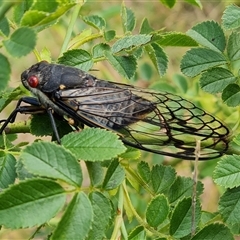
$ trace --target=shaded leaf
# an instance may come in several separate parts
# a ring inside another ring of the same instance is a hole
[[[102,188],[108,191],[116,188],[122,183],[125,177],[125,173],[124,170],[119,163],[117,159],[116,159],[112,161],[107,170],[102,186]]]

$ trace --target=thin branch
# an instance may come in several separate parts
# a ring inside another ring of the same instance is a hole
[[[199,140],[196,141],[195,156],[194,166],[193,177],[193,185],[192,202],[192,212],[191,229],[191,236],[193,237],[195,235],[196,227],[196,220],[195,222],[196,216],[196,211],[197,193],[197,188],[198,170],[198,161],[200,156],[201,146],[201,141]]]

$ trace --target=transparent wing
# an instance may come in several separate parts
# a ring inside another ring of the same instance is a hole
[[[82,122],[92,127],[102,127],[117,132],[125,143],[131,146],[148,151],[164,155],[185,159],[195,159],[195,148],[197,139],[201,141],[201,148],[200,159],[205,160],[219,157],[227,150],[228,146],[227,138],[229,134],[229,130],[218,120],[214,116],[210,115],[190,102],[174,94],[148,91],[140,89],[127,85],[115,84],[104,81],[100,82],[93,87],[70,89],[61,90],[57,92],[57,97],[56,104],[63,108],[74,120]]]

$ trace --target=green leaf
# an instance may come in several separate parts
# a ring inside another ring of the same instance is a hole
[[[64,189],[58,184],[50,180],[42,179],[32,179],[20,183],[13,186],[0,194],[0,224],[8,228],[14,229],[21,228],[25,228],[43,224],[44,223],[54,217],[64,205],[66,198]]]
[[[144,231],[144,227],[142,226],[137,226],[137,227],[133,229],[130,233],[128,237],[129,240],[137,240],[146,239],[146,232]]]
[[[240,33],[236,32],[232,32],[230,36],[229,36],[227,48],[227,52],[228,56],[231,61],[235,61],[240,59]]]
[[[185,34],[178,32],[166,32],[168,33],[164,33],[158,34],[153,36],[152,41],[157,42],[159,45],[164,46],[171,46],[178,47],[176,46],[185,47],[191,47],[198,46],[197,42],[190,37]]]
[[[51,63],[52,62],[51,53],[49,49],[45,47],[39,52],[40,56],[40,59],[43,60],[44,60]]]
[[[142,179],[147,183],[149,183],[151,179],[151,173],[149,165],[147,162],[141,161],[137,166],[138,172]]]
[[[47,4],[46,4],[40,0],[35,1],[31,7],[31,10],[35,10],[40,11],[51,13],[51,12],[55,12],[58,6],[58,2],[54,0],[52,0]],[[59,2],[61,2],[60,0]]]
[[[178,202],[173,212],[172,217],[170,221],[170,234],[175,238],[181,238],[190,234],[192,229],[192,199],[190,198],[186,198]],[[201,214],[201,209],[200,204],[197,200],[195,208],[195,218],[194,220],[195,224],[193,225],[197,226],[200,220]]]
[[[239,105],[240,103],[240,88],[238,84],[230,84],[223,90],[222,97],[223,101],[229,106],[231,107],[235,107]]]
[[[230,5],[226,7],[226,9],[223,14],[222,19],[222,23],[223,27],[227,30],[235,29],[240,27],[240,8],[238,6],[234,5]]]
[[[152,67],[149,63],[145,62],[140,66],[139,67],[139,71],[140,71],[139,75],[141,76],[138,76],[142,79],[149,81],[150,81],[154,74],[154,71]]]
[[[0,111],[1,111],[10,103],[14,100],[17,100],[19,97],[26,96],[25,88],[23,88],[20,84],[20,86],[14,89],[10,88],[7,89],[3,92],[1,92],[0,97]],[[1,53],[0,55],[0,60],[1,58]],[[0,75],[1,77],[1,72]]]
[[[53,136],[53,140],[56,140],[55,137],[53,130],[52,124],[48,114],[47,113],[43,114],[34,114],[31,119],[30,126],[30,133],[36,136]],[[58,131],[59,136],[61,137],[70,132],[72,132],[72,129],[68,123],[68,122],[60,118],[56,118],[55,121],[56,126]]]
[[[224,55],[210,49],[200,48],[195,48],[197,49],[192,49],[187,52],[183,57],[182,61],[181,62],[181,71],[186,75],[190,77],[194,77],[201,73],[201,72],[216,66],[225,64],[227,63],[226,59]]]
[[[190,178],[178,176],[177,177],[174,183],[171,185],[169,190],[167,194],[168,198],[170,203],[176,203],[176,202],[185,198],[191,197],[193,192],[193,185],[194,183],[192,179]],[[197,185],[197,194],[198,196],[202,194],[203,190],[203,184],[200,182],[198,182]]]
[[[90,229],[91,229],[91,225],[93,218],[93,212],[92,208],[91,203],[85,193],[81,192],[80,192],[76,194],[75,195],[68,206],[63,216],[57,226],[57,227],[53,233],[51,239],[56,240],[75,239],[82,240],[86,238]]]
[[[82,174],[80,166],[77,161],[75,157],[69,152],[62,147],[53,143],[47,142],[36,142],[27,147],[21,152],[20,158],[28,171],[31,173],[45,177],[49,177],[62,180],[72,185],[77,186],[81,186],[82,180]]]
[[[104,38],[106,42],[108,42],[114,39],[116,35],[116,31],[114,30],[110,30],[108,31],[104,31]]]
[[[24,13],[27,9],[27,3],[25,2],[21,2],[17,4],[16,4],[13,9],[13,21],[19,25],[20,25],[21,20]]]
[[[72,49],[74,50],[70,50],[62,54],[64,55],[58,59],[58,63],[61,64],[72,66],[76,67],[84,71],[87,71],[92,68],[93,64],[92,56],[86,51],[81,49]]]
[[[92,186],[98,186],[102,183],[104,175],[104,172],[103,167],[102,167],[100,162],[86,162],[86,164],[89,176],[91,183]]]
[[[12,155],[8,153],[1,154],[0,159],[0,188],[3,189],[8,187],[9,185],[14,183],[16,176],[16,169],[15,164],[16,166],[16,160],[13,155]]]
[[[176,173],[174,169],[170,166],[156,165],[154,166],[153,167],[151,173],[151,178],[153,189],[156,194],[158,193],[162,193],[168,189],[173,183],[174,182],[176,177]]]
[[[94,239],[103,239],[107,236],[105,236],[105,232],[110,222],[111,216],[112,206],[108,198],[105,197],[102,193],[96,192],[91,192],[89,196],[89,198],[91,202],[93,210],[93,220],[91,229],[88,235],[87,239],[91,240]]]
[[[165,74],[168,66],[168,59],[166,54],[163,50],[158,44],[154,43],[151,44],[145,47],[145,49],[147,52],[151,60],[158,71],[158,72],[161,76]]]
[[[128,49],[134,47],[138,47],[142,45],[146,44],[150,42],[152,36],[150,35],[143,34],[140,34],[136,35],[126,36],[120,39],[113,44],[112,49],[112,53],[116,53],[121,51],[125,49]]]
[[[48,14],[47,12],[43,12],[36,10],[33,10],[25,12],[21,20],[21,26],[26,26],[31,27],[36,25],[41,22],[44,18],[46,18]]]
[[[4,36],[8,36],[10,32],[10,27],[8,21],[6,17],[3,17],[0,21],[0,35]]]
[[[127,8],[124,4],[122,4],[121,13],[122,20],[122,24],[124,32],[124,33],[133,31],[135,27],[136,23],[136,21],[134,13],[131,9]]]
[[[185,0],[185,2],[186,2],[199,7],[201,9],[202,9],[202,5],[200,1],[201,0]]]
[[[108,52],[105,52],[105,55],[111,65],[124,77],[128,79],[134,78],[133,77],[137,69],[137,65],[136,58],[132,56],[115,56]]]
[[[226,44],[224,33],[220,25],[217,23],[213,21],[206,21],[196,25],[191,29],[187,31],[187,35],[188,35],[201,45],[206,47],[212,50],[220,53],[224,51]]]
[[[177,0],[160,0],[162,3],[163,4],[168,7],[171,8],[175,5],[176,1]]]
[[[72,133],[65,135],[62,139],[62,145],[66,148],[70,150],[78,159],[82,159],[86,161],[101,161],[110,159],[116,157],[120,154],[124,152],[126,149],[121,141],[119,140],[117,135],[109,131],[102,129],[94,128],[85,129],[79,133]]]
[[[221,197],[219,203],[219,211],[222,216],[223,220],[230,226],[234,226],[234,225],[239,227],[240,219],[240,214],[239,216],[240,208],[240,187],[235,187],[237,188],[227,189],[226,191]]]
[[[167,82],[162,82],[158,81],[156,82],[155,82],[149,86],[151,90],[152,89],[158,91],[171,93],[175,94],[177,93],[176,89],[177,88],[171,85]]]
[[[122,158],[126,160],[130,160],[139,159],[141,157],[141,153],[140,150],[129,146],[125,146],[127,147],[127,150],[119,156]]]
[[[16,164],[16,169],[17,175],[20,181],[21,180],[25,180],[29,178],[33,178],[37,176],[35,176],[28,171],[20,159],[19,158],[19,162],[18,160]]]
[[[200,81],[200,85],[203,90],[210,93],[215,93],[222,92],[226,86],[227,86],[232,83],[236,82],[237,78],[228,70],[224,68],[218,67],[210,69],[203,73],[199,81]]]
[[[10,37],[9,39],[3,41],[3,44],[6,49],[9,53],[10,54],[15,57],[21,57],[26,55],[32,51],[33,51],[34,48],[36,44],[36,33],[31,29],[27,27],[21,27],[23,28],[19,28],[15,31],[13,33]]]
[[[90,25],[95,28],[99,30],[101,30],[105,28],[106,27],[106,23],[104,19],[101,17],[97,15],[93,15],[89,16],[83,17],[83,21],[89,25]]]
[[[0,75],[0,91],[6,88],[7,85],[9,80],[10,80],[10,76],[11,70],[10,64],[8,60],[5,56],[0,53],[0,64],[1,68]],[[2,96],[3,98],[3,95]]]
[[[154,30],[150,25],[147,18],[144,18],[140,28],[140,34],[148,34],[154,31]]]
[[[240,156],[236,155],[227,155],[223,157],[221,161],[219,161],[217,167],[215,168],[213,178],[216,184],[223,186],[226,188],[232,188],[238,186],[240,186],[240,168],[239,164]]]
[[[53,129],[51,123],[51,121],[48,114],[35,114],[37,115],[33,115],[33,116],[30,123],[30,130],[31,134],[35,135],[36,136],[51,136],[53,133]]]
[[[76,4],[74,1],[70,1],[66,3],[65,1],[58,1],[58,5],[57,9],[53,12],[52,13],[48,12],[41,11],[33,9],[34,10],[31,9],[27,11],[26,10],[24,14],[22,17],[21,22],[21,26],[40,26],[44,28],[45,27],[48,25],[51,25],[55,23],[59,17],[65,13],[72,7]],[[52,3],[53,5],[50,4],[50,6],[49,10],[52,11],[55,7],[55,2],[53,1]],[[49,6],[43,6],[45,4],[42,4],[42,7],[44,7],[45,9]]]
[[[112,161],[107,170],[102,186],[103,189],[107,191],[110,190],[112,190],[118,187],[123,181],[125,177],[125,173],[123,168],[121,166],[118,161],[118,159],[116,159]]]
[[[162,223],[164,222],[164,221],[167,217],[169,213],[169,208],[170,208],[166,197],[163,195],[158,195],[154,197],[148,205],[147,207],[146,214],[146,220],[148,224],[152,227],[156,228],[157,227]]]
[[[173,81],[177,86],[183,93],[186,93],[189,87],[188,86],[188,80],[181,74],[177,74],[177,73],[173,75],[173,79],[172,79]]]
[[[216,223],[215,224],[211,224],[206,226],[198,232],[197,233],[191,240],[214,240],[212,239],[221,240],[232,240],[234,239],[231,232],[230,231],[224,224]]]
[[[110,47],[109,45],[104,43],[100,43],[100,44],[95,45],[92,50],[93,59],[94,58],[99,58],[104,57],[105,50],[106,51],[110,51]]]

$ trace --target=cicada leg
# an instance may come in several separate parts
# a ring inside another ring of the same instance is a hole
[[[40,102],[36,98],[32,97],[24,97],[20,99],[19,100],[16,106],[16,107],[7,119],[3,120],[0,121],[0,123],[3,122],[4,122],[0,129],[0,135],[4,131],[8,124],[11,123],[15,122],[16,117],[18,113],[25,114],[34,114],[43,113],[47,112],[50,118],[50,120],[53,130],[53,132],[55,136],[58,143],[60,144],[60,139],[58,131],[56,125],[53,115],[53,110],[50,108],[46,109],[42,107]],[[21,106],[22,103],[30,104],[30,106]]]

